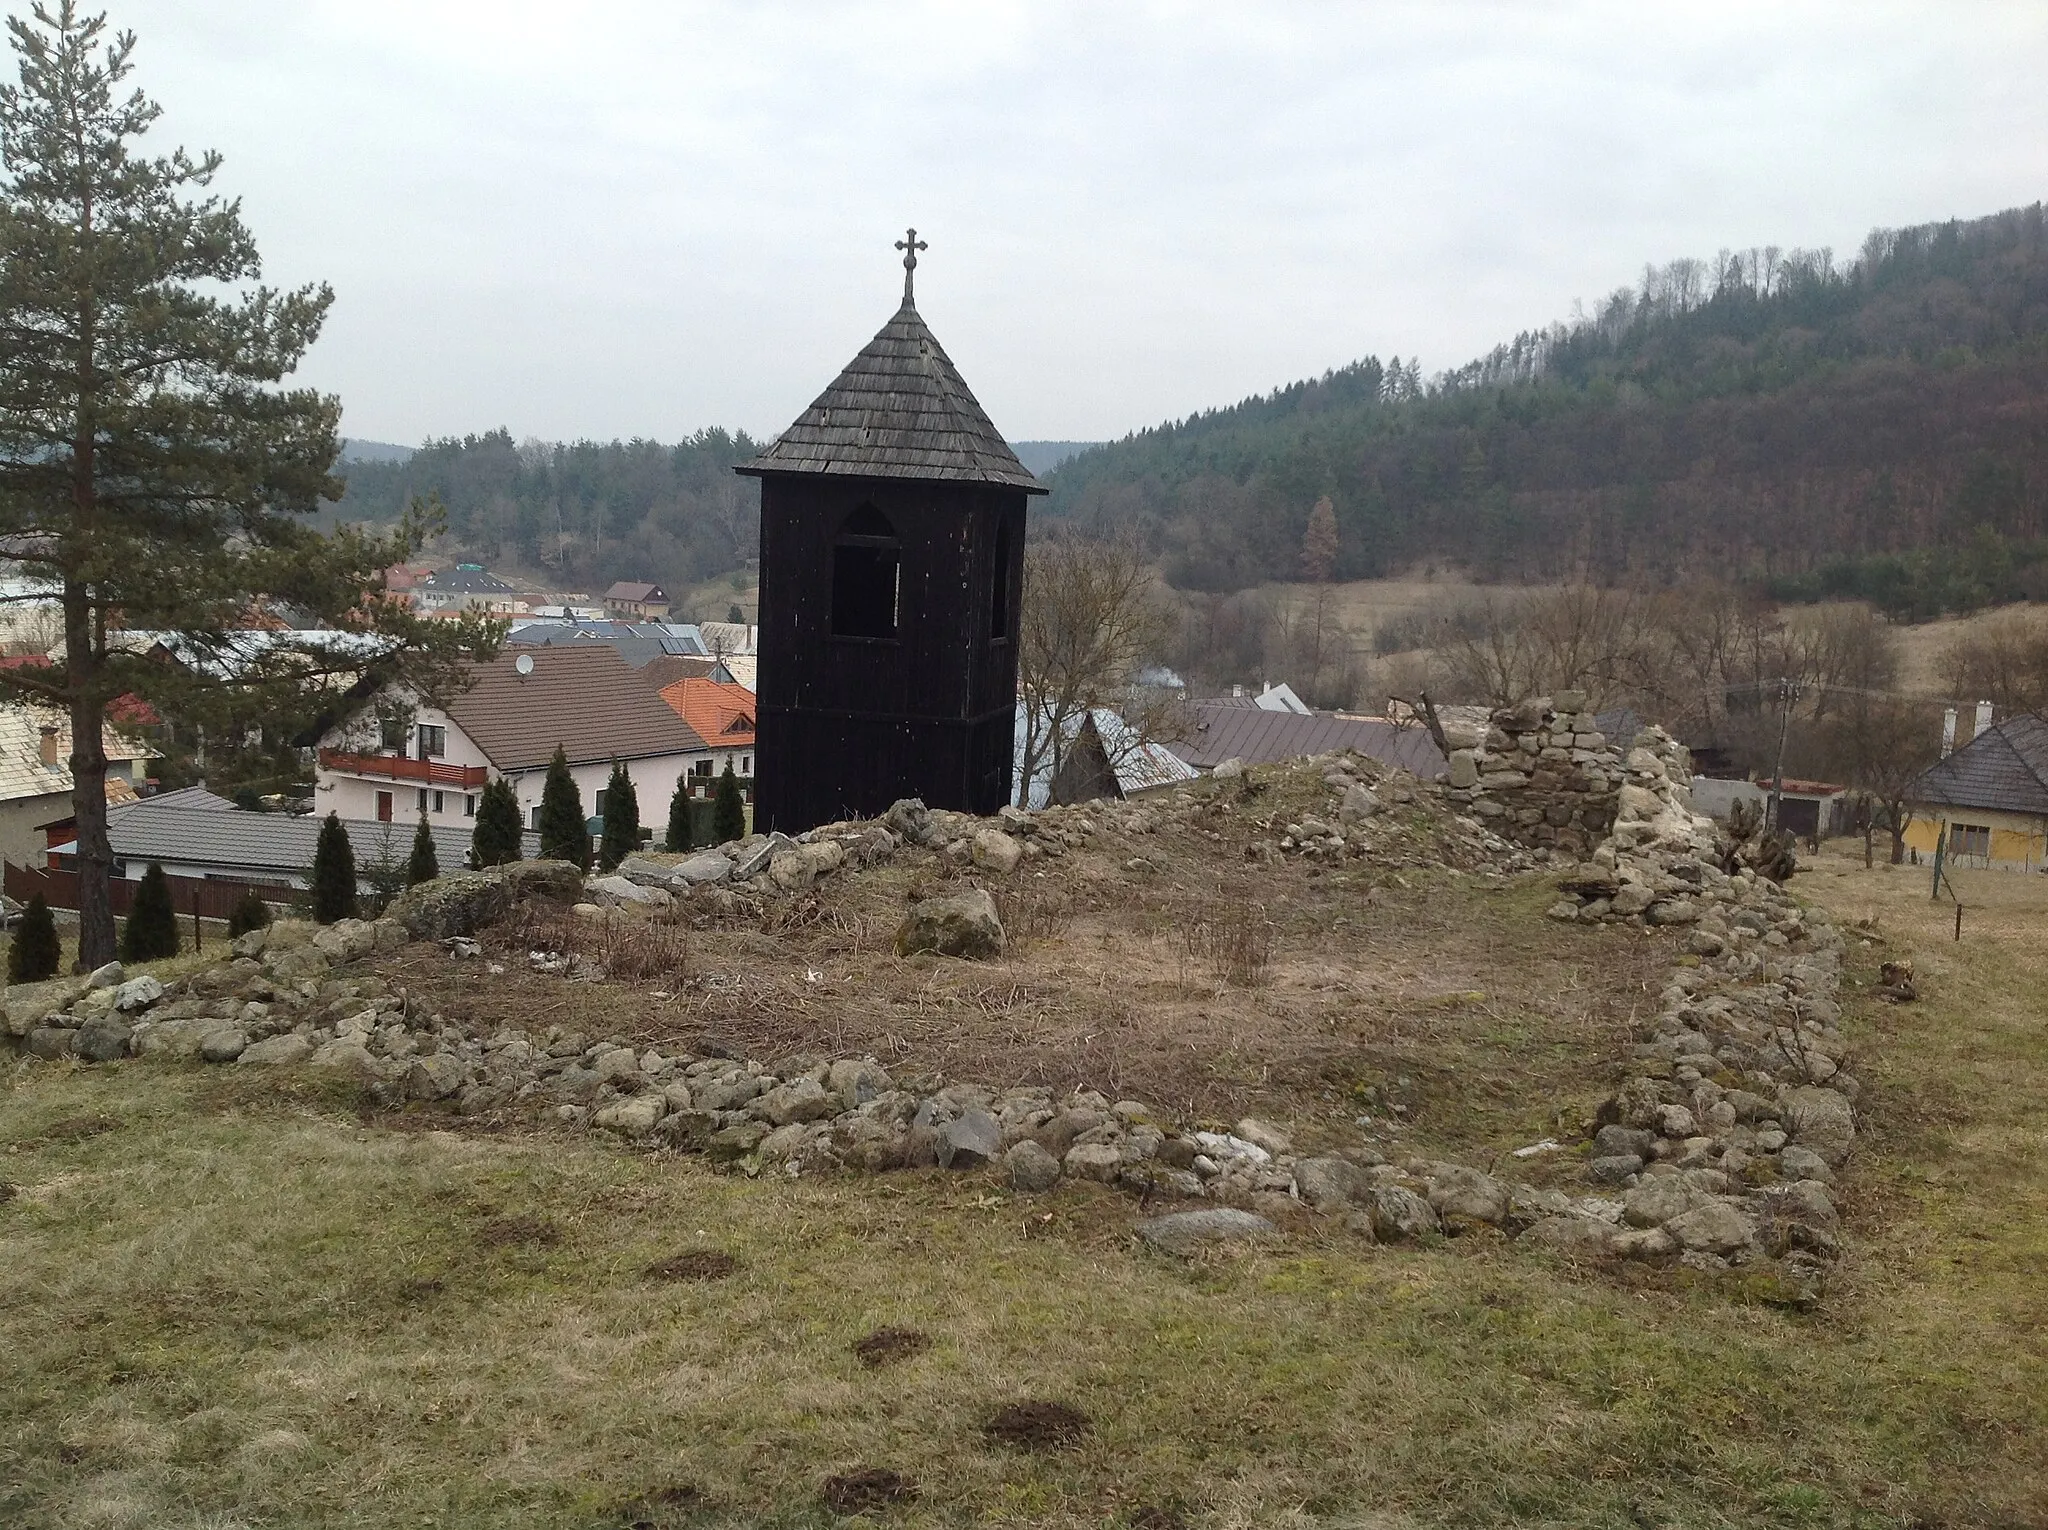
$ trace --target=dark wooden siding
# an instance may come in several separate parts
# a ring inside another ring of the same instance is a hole
[[[932,806],[992,813],[1010,793],[1026,495],[1018,490],[980,484],[771,475],[762,477],[760,643],[758,663],[757,825],[792,832],[852,814],[876,815],[901,796],[919,796]],[[831,630],[833,548],[842,524],[864,503],[886,515],[902,548],[899,634],[893,641],[835,637]],[[1010,583],[1007,632],[989,631],[996,606],[992,582],[1001,567]]]

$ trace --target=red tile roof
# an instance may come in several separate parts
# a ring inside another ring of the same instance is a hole
[[[713,748],[752,747],[755,737],[755,702],[753,693],[738,685],[687,676],[662,689],[659,696]]]

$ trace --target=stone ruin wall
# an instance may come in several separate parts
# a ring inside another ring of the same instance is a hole
[[[1625,792],[1632,787],[1668,791],[1667,782],[1685,783],[1690,775],[1689,753],[1659,728],[1640,732],[1626,758],[1599,730],[1583,691],[1561,691],[1554,697],[1539,697],[1493,712],[1488,730],[1446,728],[1446,740],[1451,746],[1445,799],[1507,839],[1575,858],[1586,856],[1611,833]]]

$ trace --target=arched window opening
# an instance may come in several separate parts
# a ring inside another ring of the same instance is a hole
[[[990,612],[990,636],[993,644],[1009,641],[1011,620],[1012,542],[1010,528],[1006,522],[1000,522],[994,542]]]
[[[845,521],[834,545],[831,629],[834,636],[869,639],[893,639],[899,634],[901,547],[891,523],[873,504],[862,504]]]

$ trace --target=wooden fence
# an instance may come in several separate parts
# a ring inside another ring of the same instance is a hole
[[[168,875],[174,909],[180,915],[225,921],[236,904],[254,884]],[[51,909],[78,910],[79,872],[53,868],[39,870],[7,863],[4,868],[4,890],[7,896],[21,903],[40,892]],[[139,881],[116,877],[110,880],[111,906],[117,917],[130,912]],[[296,894],[289,888],[272,885],[254,885],[256,893],[274,906],[288,905]]]

